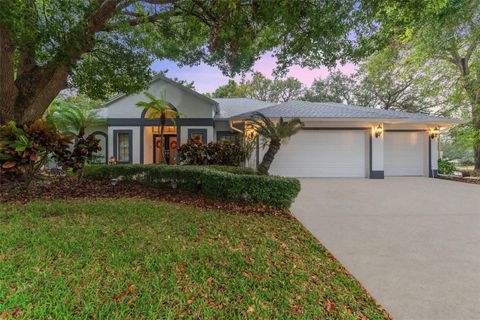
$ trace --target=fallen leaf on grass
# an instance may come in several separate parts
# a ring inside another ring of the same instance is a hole
[[[251,306],[249,306],[247,310],[247,313],[252,313],[256,310]]]
[[[337,309],[335,304],[331,300],[327,299],[326,304],[326,308],[328,312],[336,312]]]
[[[136,290],[136,286],[134,285],[130,285],[126,291],[122,292],[119,296],[115,298],[115,301],[118,303],[124,300],[128,294],[132,293]]]
[[[212,283],[214,280],[215,279],[211,277],[210,276],[207,280],[208,283]]]

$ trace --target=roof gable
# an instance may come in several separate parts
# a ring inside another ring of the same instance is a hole
[[[159,81],[163,81],[168,83],[182,90],[183,91],[193,95],[201,99],[206,102],[216,106],[217,102],[211,99],[206,96],[195,91],[181,84],[162,75],[156,75],[152,80],[149,85],[150,88],[154,83],[155,83]],[[103,107],[107,107],[113,103],[118,101],[130,95],[124,94],[123,93],[117,95],[113,97],[104,104]]]

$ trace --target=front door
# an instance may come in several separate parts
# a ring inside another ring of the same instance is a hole
[[[177,146],[177,140],[176,135],[164,135],[165,140],[164,151],[164,155],[165,163],[170,164],[176,164]],[[154,135],[154,163],[162,163],[162,157],[160,156],[161,148],[161,139],[159,135]]]

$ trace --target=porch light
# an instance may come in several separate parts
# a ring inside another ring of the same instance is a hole
[[[242,194],[242,198],[245,204],[246,202],[247,204],[249,197],[249,195],[247,191],[244,191]]]
[[[436,127],[430,130],[430,137],[431,139],[435,139],[439,137],[440,133],[440,131],[439,127]]]
[[[379,138],[383,133],[383,127],[379,124],[376,128],[375,126],[374,132],[375,138]]]

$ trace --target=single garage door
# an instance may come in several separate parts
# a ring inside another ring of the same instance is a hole
[[[276,175],[296,177],[366,177],[367,173],[367,133],[363,130],[329,130],[325,131],[317,130],[302,130],[291,138],[288,143],[283,145],[273,161],[270,172]]]
[[[385,132],[384,143],[384,172],[385,176],[424,176],[426,171],[427,157],[428,159],[427,141],[428,137],[426,132]]]

